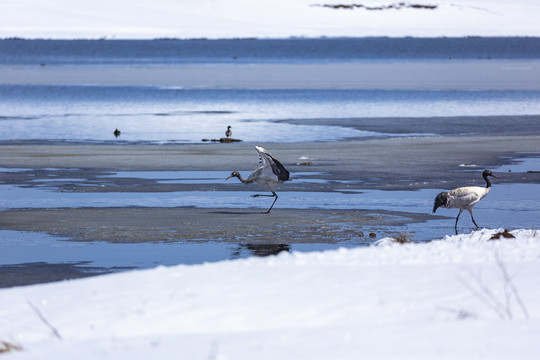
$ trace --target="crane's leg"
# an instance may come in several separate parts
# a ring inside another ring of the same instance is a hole
[[[455,227],[455,232],[457,236],[458,234],[457,226],[459,218],[463,210],[464,209],[460,209],[460,210],[456,218]]]
[[[269,213],[273,207],[276,201],[277,201],[278,195],[273,191],[272,190],[272,195],[260,194],[255,194],[251,196],[254,197],[258,197],[262,196],[267,197],[273,197],[275,198],[274,201],[269,209],[265,212],[263,213]]]
[[[274,192],[273,191],[273,195],[275,198],[271,206],[267,211],[266,213],[270,213],[271,210],[276,202],[278,198],[278,195]]]
[[[476,227],[475,231],[476,230],[477,230],[479,226],[477,224],[474,219],[472,209],[468,209],[469,213],[470,211],[471,217],[471,218],[473,222]]]

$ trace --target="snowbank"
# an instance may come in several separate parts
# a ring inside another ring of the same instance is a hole
[[[101,358],[128,359],[166,358],[205,359],[262,359],[455,358],[525,359],[538,357],[540,346],[537,340],[540,329],[540,289],[537,282],[540,269],[540,233],[535,230],[513,230],[514,238],[489,241],[490,237],[499,230],[483,230],[466,235],[451,236],[430,243],[380,246],[323,252],[282,254],[266,258],[253,258],[192,266],[165,267],[49,284],[0,290],[0,340],[22,347],[22,351],[11,350],[5,358],[29,359],[64,358],[90,359]]]
[[[171,38],[241,38],[250,37],[267,38],[312,37],[415,36],[420,37],[463,36],[540,36],[540,24],[537,19],[540,12],[540,2],[527,0],[422,0],[406,2],[387,0],[348,1],[344,0],[258,0],[254,1],[242,0],[186,0],[182,1],[168,0],[95,0],[91,2],[68,0],[7,0],[0,2],[0,38],[11,37],[38,38],[121,38],[126,39]],[[363,6],[350,6],[357,3]]]

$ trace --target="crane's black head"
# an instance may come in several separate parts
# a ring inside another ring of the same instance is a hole
[[[232,128],[233,127],[229,125],[228,127],[227,125],[227,128],[228,130]]]
[[[492,171],[488,170],[484,170],[482,176],[485,178],[487,178],[487,176],[491,176],[495,178],[499,178],[493,174]]]
[[[240,173],[239,175],[238,171],[234,171],[225,179],[227,180],[233,177],[236,177],[240,179]]]

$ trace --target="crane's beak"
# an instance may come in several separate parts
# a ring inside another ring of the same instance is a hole
[[[227,180],[231,178],[232,177],[234,176],[232,175],[228,176],[225,180]]]
[[[491,176],[498,179],[498,177],[493,174],[489,175]]]

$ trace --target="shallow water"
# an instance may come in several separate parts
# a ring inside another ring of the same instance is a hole
[[[321,244],[266,244],[232,243],[216,241],[126,244],[101,242],[74,242],[40,233],[0,230],[0,245],[2,249],[0,256],[0,265],[11,265],[43,262],[50,263],[63,263],[67,262],[77,264],[82,267],[101,268],[123,270],[127,268],[149,268],[161,265],[176,265],[180,264],[189,265],[246,257],[256,255],[260,256],[276,254],[282,251],[315,251],[357,246],[353,243]]]
[[[40,233],[2,230],[0,234],[0,265],[9,265],[39,263],[60,264],[73,264],[81,271],[100,272],[120,271],[131,268],[150,268],[159,265],[194,264],[231,259],[256,255],[261,256],[275,254],[281,251],[313,251],[365,245],[365,240],[357,237],[324,244],[253,244],[245,240],[234,243],[205,239],[197,241],[176,241],[157,243],[141,243],[73,242],[68,239]],[[177,207],[181,206],[265,209],[272,199],[259,198],[255,199],[249,196],[260,191],[258,186],[249,187],[239,183],[228,183],[225,179],[229,172],[215,171],[127,171],[107,173],[98,177],[103,186],[114,186],[114,180],[127,178],[148,180],[160,183],[196,184],[201,183],[221,185],[226,184],[236,187],[238,191],[182,191],[161,193],[155,192],[118,192],[106,193],[57,191],[67,185],[87,186],[89,180],[80,178],[54,178],[62,172],[58,169],[48,169],[47,177],[28,182],[21,186],[0,184],[1,210],[38,208],[117,207],[141,206],[146,207]],[[429,214],[433,205],[433,200],[438,192],[446,189],[427,189],[411,191],[352,190],[343,182],[343,187],[331,192],[278,191],[279,197],[273,212],[282,208],[309,209],[352,209],[381,210],[410,213]],[[475,217],[481,228],[536,228],[540,213],[540,184],[495,184],[489,195],[475,206]],[[426,222],[411,222],[398,226],[384,226],[378,230],[377,239],[393,233],[405,234],[415,241],[427,241],[441,238],[454,232],[454,220],[458,210],[439,209],[437,214],[449,217],[444,219],[435,218]],[[293,174],[295,182],[307,184],[333,181],[327,173],[298,172]],[[525,158],[501,169],[515,172],[526,171],[538,163],[538,158]],[[459,225],[460,232],[466,233],[472,230],[473,225],[467,213],[462,215]],[[23,172],[29,169],[0,169],[5,173]]]
[[[0,186],[0,196],[3,200],[0,209],[4,210],[17,209],[46,208],[119,207],[189,207],[212,208],[266,208],[273,200],[262,198],[253,198],[249,195],[256,193],[267,193],[259,186],[246,186],[238,182],[225,180],[229,173],[225,171],[139,171],[133,172],[123,171],[97,176],[98,180],[89,181],[85,179],[56,177],[50,173],[47,178],[38,178],[30,181],[37,184],[20,186],[4,184]],[[449,189],[425,189],[414,191],[390,191],[353,189],[348,186],[352,182],[335,182],[328,173],[292,173],[295,183],[303,184],[333,182],[338,184],[335,191],[287,191],[285,184],[277,190],[279,197],[275,208],[314,209],[353,209],[386,210],[417,213],[430,213],[435,196],[440,192]],[[540,216],[540,209],[536,206],[540,201],[540,184],[494,184],[493,189],[485,200],[475,206],[476,220],[488,227],[504,227],[523,228],[534,227]],[[112,180],[118,178],[128,178],[152,180],[159,184],[205,184],[228,185],[238,190],[229,191],[218,190],[206,191],[146,192],[114,191],[115,185]],[[68,191],[73,186],[91,186],[109,187],[110,191],[102,192]],[[458,211],[441,209],[438,213],[452,217],[456,215]],[[519,173],[523,166],[518,160],[515,165],[505,167]],[[538,158],[523,160],[528,164],[537,164]],[[356,188],[362,185],[358,182]]]
[[[13,231],[0,231],[0,265],[40,262],[57,263],[81,263],[81,267],[122,269],[127,268],[147,268],[159,265],[194,264],[257,255],[268,255],[283,251],[310,251],[359,246],[357,238],[329,244],[272,244],[257,245],[244,241],[236,243],[225,243],[209,239],[199,241],[131,244],[96,242],[74,242],[44,234]],[[250,192],[245,191],[154,193],[103,194],[89,193],[60,193],[42,188],[17,188],[1,186],[0,193],[5,200],[5,208],[61,207],[156,206],[218,206],[225,205],[235,208],[262,208],[268,206],[268,201],[250,198]],[[311,208],[333,209],[337,208],[384,210],[426,214],[430,213],[434,198],[439,190],[401,191],[370,191],[343,194],[338,192],[326,193],[298,192],[279,192],[280,197],[274,211],[279,211],[280,207],[304,209]],[[536,228],[540,210],[537,205],[540,200],[540,184],[510,184],[506,185],[494,185],[493,191],[475,207],[475,217],[481,228]],[[439,209],[438,215],[448,216],[448,219],[436,219],[421,223],[411,223],[399,226],[385,226],[385,232],[379,234],[378,238],[392,232],[406,234],[415,241],[424,241],[440,238],[452,233],[457,210]],[[460,232],[469,232],[473,227],[468,214],[464,213],[459,222]]]
[[[498,168],[494,169],[494,171],[499,172],[512,172],[516,173],[523,172],[540,172],[540,157],[528,157],[526,158],[514,159],[511,164],[502,166]],[[540,155],[539,153],[528,153],[536,156]]]

